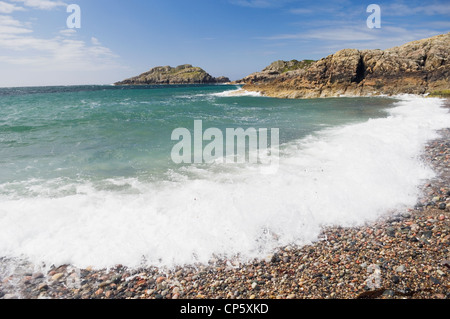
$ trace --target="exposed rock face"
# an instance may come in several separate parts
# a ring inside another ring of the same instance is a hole
[[[135,77],[119,82],[115,83],[115,85],[149,85],[172,84],[203,84],[226,83],[231,81],[225,77],[214,78],[202,69],[198,67],[194,67],[191,65],[187,64],[185,65],[181,65],[175,68],[169,66],[161,67],[156,67],[147,72]]]
[[[264,71],[254,73],[248,76],[243,79],[233,82],[233,84],[261,83],[267,83],[271,82],[283,74],[294,71],[299,70],[305,69],[312,65],[315,61],[311,60],[297,61],[298,60],[284,61],[280,60],[273,63],[269,66],[262,70]]]
[[[244,89],[251,91],[256,91],[268,96],[284,98],[306,98],[329,97],[348,95],[357,96],[378,95],[382,94],[391,95],[404,93],[419,94],[431,93],[440,90],[449,90],[450,63],[449,59],[450,49],[450,33],[414,42],[383,51],[379,50],[367,50],[345,49],[301,69],[265,77],[252,75],[238,82],[245,83]]]

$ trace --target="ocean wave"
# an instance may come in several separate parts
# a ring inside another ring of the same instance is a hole
[[[34,262],[59,265],[68,263],[82,267],[91,266],[99,268],[120,264],[132,267],[145,265],[168,266],[208,262],[212,256],[239,256],[244,260],[265,256],[277,247],[290,244],[305,245],[317,240],[323,226],[357,226],[376,219],[391,210],[415,204],[419,193],[418,187],[424,180],[434,177],[434,172],[419,159],[427,141],[437,137],[437,130],[450,126],[450,113],[442,107],[442,100],[404,96],[389,112],[389,116],[357,124],[325,129],[319,133],[289,144],[281,157],[277,174],[263,174],[258,169],[238,168],[228,171],[203,170],[198,178],[174,178],[170,181],[153,183],[130,179],[116,181],[118,188],[100,189],[87,182],[71,189],[67,196],[57,197],[48,196],[45,185],[35,187],[34,191],[42,195],[29,198],[1,197],[0,202],[0,256],[23,257]]]
[[[256,97],[260,97],[263,95],[259,92],[253,92],[249,91],[239,88],[240,89],[233,90],[223,91],[225,92],[214,93],[210,94],[213,96],[220,97],[234,97],[247,96]]]

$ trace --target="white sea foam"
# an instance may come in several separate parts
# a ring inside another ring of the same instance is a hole
[[[230,90],[222,92],[210,94],[213,96],[220,97],[234,97],[247,96],[258,97],[262,96],[260,92],[253,92],[245,90],[241,88],[234,90]]]
[[[200,97],[241,97],[245,96],[256,97],[262,97],[263,95],[259,92],[254,92],[245,90],[239,87],[236,88],[238,89],[233,90],[229,90],[221,92],[215,93],[205,93],[193,95],[182,95],[178,96],[178,98],[189,99]]]
[[[350,226],[372,221],[391,210],[415,204],[418,194],[418,186],[426,179],[433,177],[434,173],[418,159],[426,141],[437,137],[436,130],[450,126],[450,116],[447,110],[440,107],[442,100],[410,97],[403,97],[387,118],[369,120],[364,123],[330,129],[291,144],[285,147],[277,174],[273,175],[262,174],[254,169],[237,169],[222,173],[203,172],[203,177],[196,180],[181,179],[177,182],[144,183],[131,179],[117,181],[117,185],[128,184],[135,192],[100,191],[91,184],[78,185],[75,192],[65,197],[47,196],[45,184],[40,191],[42,195],[32,198],[0,197],[0,256],[24,257],[36,263],[59,264],[71,263],[78,266],[108,267],[117,264],[139,267],[144,259],[147,265],[173,265],[208,261],[214,254],[231,256],[238,254],[243,258],[264,257],[277,246],[289,244],[307,244],[318,239],[321,227],[335,225]]]

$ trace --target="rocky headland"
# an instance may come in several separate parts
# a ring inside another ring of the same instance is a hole
[[[149,71],[135,77],[130,78],[120,82],[115,83],[115,85],[154,85],[187,84],[217,84],[230,82],[229,78],[223,77],[215,78],[199,67],[195,67],[189,64],[185,64],[174,68],[169,66],[161,66],[153,68]]]
[[[417,94],[448,95],[450,84],[449,78],[450,72],[450,33],[412,42],[386,50],[368,50],[346,49],[315,62],[310,60],[299,62],[294,60],[290,62],[278,61],[262,71],[235,82],[237,84],[244,84],[244,90],[259,92],[266,96],[282,98],[309,98],[351,96],[389,95],[404,94]]]
[[[235,84],[240,84],[265,83],[270,83],[274,81],[282,75],[295,71],[307,69],[317,61],[311,60],[305,60],[301,61],[295,60],[287,61],[279,60],[274,62],[260,72],[256,72],[240,80],[232,82]]]

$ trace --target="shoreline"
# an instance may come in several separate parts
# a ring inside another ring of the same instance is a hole
[[[412,94],[408,93],[400,94],[394,94],[390,95],[381,93],[359,94],[347,94],[345,93],[327,96],[296,97],[291,95],[281,96],[276,96],[264,93],[264,90],[258,90],[250,88],[245,88],[245,85],[243,85],[239,90],[243,92],[259,94],[260,97],[263,97],[276,99],[299,100],[329,99],[342,98],[390,98],[395,99],[400,98],[403,96],[411,96],[421,98],[433,98],[446,99],[448,104],[450,99],[444,95],[434,95],[430,93],[422,94]],[[235,85],[240,85],[239,83]]]
[[[324,229],[320,241],[308,246],[280,248],[277,252],[263,260],[256,260],[241,265],[225,260],[214,260],[207,266],[192,266],[180,268],[167,272],[155,268],[129,269],[120,265],[108,270],[80,269],[67,265],[51,269],[46,273],[25,262],[17,267],[13,274],[5,276],[0,268],[0,299],[204,299],[226,298],[231,299],[357,299],[372,298],[395,299],[401,298],[438,299],[450,298],[449,270],[450,266],[450,128],[440,131],[441,137],[430,142],[424,150],[423,158],[437,172],[437,177],[423,185],[423,194],[416,206],[404,211],[398,211],[378,221],[362,227],[350,228],[336,227]],[[0,258],[0,266],[9,264],[7,259]],[[450,108],[450,100],[447,99],[445,107]]]

